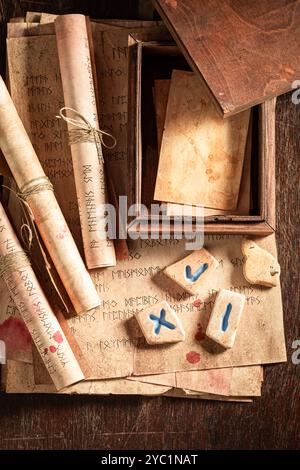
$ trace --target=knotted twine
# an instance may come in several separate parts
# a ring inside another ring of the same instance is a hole
[[[44,191],[54,191],[52,184],[46,175],[40,177],[32,179],[22,186],[18,192],[5,185],[1,185],[15,195],[20,203],[26,222],[21,225],[21,237],[29,252],[31,250],[33,239],[33,231],[44,261],[46,270],[47,270],[50,280],[53,286],[64,306],[67,312],[70,312],[51,273],[51,266],[49,262],[45,251],[40,240],[40,237],[36,229],[34,215],[26,199],[32,195],[36,195]],[[11,271],[16,270],[19,262],[25,262],[25,256],[28,262],[21,267],[30,266],[30,262],[25,252],[16,252],[14,254],[18,253],[16,258],[12,260]],[[7,266],[8,261],[1,261],[2,257],[0,259],[0,277],[1,275],[1,267],[3,262],[3,269],[8,269]],[[28,239],[24,237],[24,231],[27,231]]]
[[[0,278],[2,278],[7,274],[20,270],[25,267],[30,266],[31,264],[29,259],[24,251],[14,251],[16,252],[9,253],[0,257]]]
[[[64,120],[67,124],[75,127],[75,129],[68,129],[69,145],[80,143],[90,142],[95,144],[99,161],[103,164],[104,160],[102,150],[102,145],[108,149],[112,149],[116,146],[117,142],[116,138],[108,132],[97,128],[92,125],[81,113],[74,109],[70,107],[62,107],[59,112],[59,116],[56,117]],[[104,140],[104,136],[106,136],[113,140],[112,145],[107,144]],[[66,114],[67,111],[73,113],[75,116],[75,118],[69,117]]]

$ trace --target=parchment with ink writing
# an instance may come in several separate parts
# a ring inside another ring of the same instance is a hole
[[[0,297],[1,301],[0,318],[0,340],[5,342],[6,350],[6,359],[10,359],[32,363],[32,340],[27,328],[10,294],[4,281],[0,278]]]
[[[107,199],[107,192],[102,145],[98,134],[86,140],[87,134],[84,134],[80,126],[90,126],[99,130],[99,125],[92,64],[93,56],[88,35],[89,24],[85,15],[60,15],[55,22],[55,29],[65,106],[75,111],[68,109],[66,113],[69,118],[75,119],[76,125],[67,121],[69,133],[76,132],[78,136],[72,141],[71,135],[69,135],[73,165],[75,183],[79,207],[79,213],[86,265],[90,269],[116,265],[114,243],[105,236],[106,220],[105,216]]]
[[[245,280],[242,273],[242,257],[240,249],[241,236],[207,236],[206,246],[219,261],[218,276],[214,281],[204,287],[197,296],[189,296],[166,278],[162,272],[164,267],[174,262],[186,254],[183,241],[173,240],[139,240],[130,244],[130,259],[119,263],[117,267],[93,274],[93,279],[102,298],[102,305],[94,314],[75,318],[70,320],[71,327],[96,376],[115,376],[123,371],[129,375],[131,371],[130,359],[134,357],[133,373],[138,375],[163,373],[173,371],[196,370],[284,361],[286,357],[283,330],[281,297],[280,288],[267,289],[259,286],[250,286]],[[218,288],[228,288],[246,295],[246,305],[242,318],[234,348],[221,353],[208,345],[205,336],[206,326]],[[182,343],[156,348],[146,345],[133,315],[142,308],[157,304],[164,299],[175,309],[183,324],[186,334],[186,340]],[[273,236],[258,241],[258,243],[275,253],[275,240]],[[199,306],[198,299],[202,300]]]
[[[249,286],[243,277],[239,237],[231,237],[223,236],[208,237],[207,246],[220,262],[219,270],[223,278],[222,287],[229,287],[245,294],[247,298],[245,314],[238,334],[246,343],[239,344],[238,337],[234,350],[220,354],[213,354],[205,349],[203,342],[198,340],[205,329],[219,283],[209,286],[199,296],[203,302],[198,307],[193,305],[195,300],[173,286],[167,285],[161,271],[165,267],[185,255],[184,243],[176,240],[166,241],[152,241],[146,240],[130,242],[130,258],[107,270],[98,270],[93,273],[93,280],[102,299],[101,307],[94,312],[69,320],[70,326],[92,369],[94,378],[124,377],[134,372],[138,374],[153,374],[170,371],[191,370],[249,364],[256,364],[286,360],[283,333],[280,288],[269,290]],[[133,317],[136,311],[146,306],[153,305],[163,299],[167,300],[176,310],[182,321],[187,333],[187,340],[181,345],[175,345],[158,351],[153,351],[145,345]],[[120,176],[120,186],[127,181],[122,172],[126,165],[125,157],[115,161],[115,177]],[[261,242],[274,252],[275,248],[275,238],[269,238]],[[64,179],[60,179],[61,197],[65,195]],[[116,54],[112,48],[105,53],[109,55]],[[191,363],[186,358],[188,353],[195,362]],[[111,78],[108,72],[107,88]],[[19,38],[28,41],[34,38]],[[107,122],[113,118],[107,116]],[[120,57],[126,55],[120,52]],[[119,43],[115,42],[113,48]],[[43,50],[47,50],[46,44]]]
[[[120,30],[114,32],[110,31],[102,32],[102,29],[107,29],[107,26],[93,23],[94,38],[97,42],[96,55],[99,81],[101,81],[101,105],[103,106],[101,116],[102,126],[107,128],[117,136],[119,149],[124,149],[121,153],[116,153],[106,150],[106,162],[110,165],[110,170],[115,171],[115,181],[118,181],[118,193],[121,194],[126,190],[126,173],[127,165],[126,161],[127,145],[126,131],[127,111],[127,36],[128,32]],[[227,369],[219,369],[216,374],[210,372],[210,376],[214,376],[214,381],[210,381],[210,387],[204,389],[221,393],[224,388],[225,383],[227,387],[229,383],[226,379],[228,373]],[[130,352],[130,341],[126,341],[126,336],[125,339],[118,339],[111,342],[116,345],[116,351],[120,350],[122,356],[124,344],[128,346]],[[118,381],[114,380],[115,391],[119,393],[127,389],[124,381],[117,387]],[[198,371],[197,373],[198,390],[200,390],[205,377],[199,380],[206,371]],[[184,384],[186,388],[192,387],[194,383],[189,380],[189,376],[185,375],[184,380],[181,381],[181,385]],[[95,316],[91,315],[85,317],[81,323],[89,323],[93,324]],[[110,350],[109,341],[99,343],[99,348]],[[98,384],[91,393],[100,393],[104,385],[102,382],[102,387]],[[115,325],[118,325],[118,314],[114,313],[109,317],[113,317]],[[73,332],[75,332],[77,320],[72,320],[71,322]],[[160,381],[167,380],[167,374],[160,374]],[[81,392],[82,386],[79,385],[75,387],[77,393]],[[247,370],[249,375],[253,376],[252,369],[242,368]],[[140,388],[141,393],[148,393],[148,389]],[[132,22],[127,22],[127,26],[134,26]],[[87,349],[92,348],[89,343]],[[113,78],[113,86],[110,85]],[[128,318],[131,313],[127,312]],[[108,28],[113,28],[110,24]],[[106,313],[103,318],[107,318]],[[146,377],[143,381],[147,381]],[[221,384],[223,388],[219,388]],[[112,385],[109,386],[113,389]]]
[[[57,389],[62,388],[83,379],[84,375],[81,370],[53,311],[46,298],[31,266],[27,263],[8,270],[3,273],[3,278],[11,297],[23,319],[42,359]],[[10,256],[23,251],[4,210],[3,206],[0,203],[0,257]]]
[[[9,67],[13,72],[10,77],[10,90],[16,107],[39,158],[45,172],[53,184],[57,199],[78,247],[82,254],[82,241],[79,221],[79,214],[74,181],[72,161],[66,133],[67,131],[65,124],[55,117],[59,110],[64,104],[55,36],[45,36],[24,37],[8,39],[7,47]]]
[[[136,349],[134,359],[134,373],[138,375],[185,370],[194,370],[285,361],[286,355],[283,326],[281,294],[280,286],[273,289],[248,284],[242,273],[243,259],[240,247],[242,237],[225,235],[207,235],[205,239],[205,247],[219,260],[219,265],[215,279],[201,288],[197,297],[202,301],[199,307],[194,307],[195,296],[190,297],[166,279],[162,273],[158,274],[162,298],[168,301],[178,314],[183,324],[186,334],[186,341],[167,347],[163,347],[158,351],[143,343],[139,344]],[[246,302],[235,343],[232,349],[221,351],[205,338],[205,331],[217,292],[221,287],[244,294],[246,298]],[[276,256],[275,235],[264,238],[257,239],[257,243],[268,250]],[[181,257],[172,252],[173,261],[168,260],[168,265]]]

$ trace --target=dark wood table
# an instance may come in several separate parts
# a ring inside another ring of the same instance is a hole
[[[0,449],[9,449],[267,449],[274,448],[294,449],[300,447],[300,365],[292,365],[292,342],[300,337],[300,278],[299,274],[300,232],[300,105],[293,105],[289,94],[278,98],[276,123],[277,165],[277,237],[280,263],[282,268],[282,289],[288,360],[286,364],[265,367],[265,376],[261,398],[256,399],[253,404],[234,404],[185,399],[130,397],[14,395],[0,395]],[[107,17],[137,18],[139,11],[146,11],[145,6],[129,0],[61,1],[40,0],[35,2],[1,0],[1,73],[4,73],[6,23],[10,17],[23,15],[26,10],[58,13],[75,12],[85,13],[95,18]]]

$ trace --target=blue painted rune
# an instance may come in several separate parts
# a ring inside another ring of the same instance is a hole
[[[200,265],[200,267],[194,272],[196,273],[192,274],[192,270],[190,265],[187,265],[184,270],[184,274],[185,278],[188,282],[196,282],[200,277],[208,268],[208,263],[204,263]]]
[[[150,314],[149,317],[154,323],[154,332],[157,336],[159,334],[162,326],[163,326],[171,330],[173,330],[177,327],[175,325],[170,322],[166,320],[166,313],[165,309],[161,309],[159,318],[155,314]]]
[[[226,331],[228,327],[229,319],[232,309],[232,304],[230,303],[228,303],[224,313],[222,317],[221,328],[224,333]]]

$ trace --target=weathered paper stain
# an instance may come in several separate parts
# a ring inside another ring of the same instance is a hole
[[[189,363],[194,364],[198,363],[200,360],[200,354],[194,351],[191,351],[186,354],[186,358]]]
[[[12,317],[7,318],[4,322],[0,324],[0,339],[5,342],[6,346],[6,351],[8,358],[12,352],[20,351],[25,352],[30,352],[32,344],[31,337],[23,321],[16,317]]]

